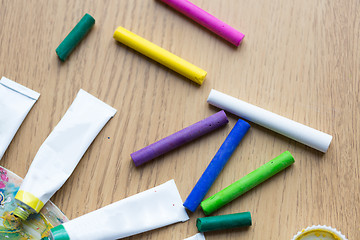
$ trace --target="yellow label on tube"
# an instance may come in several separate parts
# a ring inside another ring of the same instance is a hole
[[[30,207],[38,213],[40,212],[40,211],[44,205],[44,203],[39,199],[32,194],[28,192],[22,191],[24,190],[19,190],[15,197],[15,198]]]

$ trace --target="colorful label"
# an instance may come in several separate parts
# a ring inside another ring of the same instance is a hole
[[[40,239],[49,235],[49,231],[52,227],[68,221],[66,217],[53,203],[49,202],[45,205],[39,214],[30,215],[29,219],[25,222],[20,222],[13,214],[13,212],[17,206],[15,201],[15,197],[18,191],[22,181],[22,179],[12,172],[0,167],[0,235],[0,239],[15,240],[27,240]]]

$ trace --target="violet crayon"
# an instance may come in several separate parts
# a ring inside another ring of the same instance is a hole
[[[201,202],[220,173],[236,148],[247,132],[249,130],[250,126],[246,121],[239,119],[223,143],[206,169],[187,198],[184,203],[184,207],[193,212],[197,209]]]
[[[174,149],[206,134],[228,123],[227,117],[224,111],[219,111],[219,112],[190,126],[187,127],[175,133],[152,144],[146,147],[135,152],[130,155],[136,166],[139,166]]]

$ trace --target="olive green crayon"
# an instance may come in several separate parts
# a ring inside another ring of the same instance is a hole
[[[256,186],[283,170],[287,167],[291,165],[295,162],[293,157],[289,151],[286,151],[270,161],[227,187],[200,203],[205,214],[208,215],[219,209]]]

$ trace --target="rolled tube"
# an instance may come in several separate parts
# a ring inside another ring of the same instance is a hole
[[[208,103],[225,110],[245,119],[260,125],[308,146],[325,153],[327,150],[332,140],[332,136],[289,119],[245,102],[233,97],[212,89],[207,100]]]
[[[239,46],[241,42],[245,35],[235,29],[224,22],[218,19],[202,9],[190,2],[186,0],[160,0],[163,2],[193,20],[209,30],[236,46]]]
[[[131,157],[137,167],[174,149],[181,146],[202,136],[228,123],[227,117],[224,111],[221,111],[188,127],[181,130],[173,134],[150,145],[131,154]]]
[[[50,240],[107,240],[120,239],[176,223],[187,221],[189,218],[184,207],[182,205],[182,201],[174,180],[171,180],[163,184],[106,206],[102,208],[84,215],[51,229],[49,238],[43,239]]]
[[[83,17],[72,30],[60,44],[57,48],[56,52],[58,56],[61,61],[65,61],[66,59],[74,49],[86,35],[91,29],[95,23],[95,19],[90,15],[87,12]]]
[[[122,27],[118,27],[115,31],[113,36],[115,40],[116,40],[133,49],[165,66],[193,81],[201,86],[207,74],[207,72],[198,67],[175,55],[166,50],[143,38],[133,33]]]
[[[201,206],[205,214],[208,215],[219,209],[253,188],[286,168],[291,165],[295,162],[293,157],[290,152],[286,151],[262,166],[220,191],[202,202],[201,201]]]
[[[33,106],[37,100],[39,98],[40,94],[13,81],[3,76],[0,80],[0,161],[3,156],[7,148],[11,142],[22,123]]]
[[[203,233],[199,233],[195,235],[185,239],[183,240],[205,240],[205,237]]]
[[[218,230],[231,229],[235,228],[251,226],[252,225],[252,221],[250,212],[241,212],[243,213],[238,213],[225,215],[215,216],[210,217],[198,218],[196,224],[197,227],[199,232],[205,232]]]
[[[193,212],[196,210],[214,182],[237,147],[247,132],[250,126],[246,121],[239,119],[225,140],[212,160],[200,178],[191,192],[187,198],[184,203],[184,207]]]
[[[14,215],[25,221],[31,213],[39,213],[43,207],[55,193],[68,179],[94,139],[105,125],[116,113],[115,109],[83,90],[81,89],[70,107],[57,125],[41,146],[34,159],[15,197],[17,207],[14,211]]]

